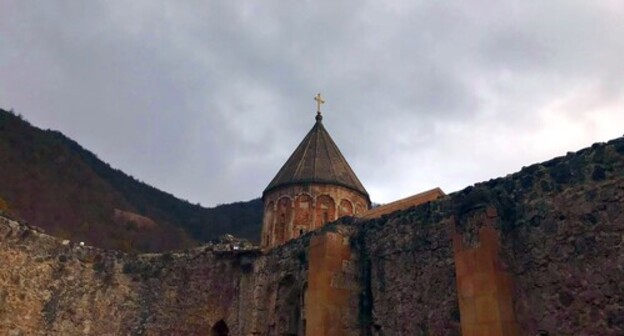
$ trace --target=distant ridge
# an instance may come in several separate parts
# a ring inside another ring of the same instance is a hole
[[[0,108],[0,199],[6,202],[9,213],[45,230],[50,234],[101,247],[131,251],[158,251],[189,247],[218,237],[226,233],[254,241],[258,240],[262,215],[262,202],[258,199],[206,208],[192,204],[137,180],[102,161],[98,157],[58,131],[42,130],[31,125],[20,116]]]

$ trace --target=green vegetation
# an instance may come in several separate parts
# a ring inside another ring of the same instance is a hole
[[[11,211],[30,223],[45,229],[48,233],[92,245],[129,251],[160,251],[170,249],[185,248],[227,233],[254,241],[258,240],[261,223],[262,203],[259,199],[207,208],[192,204],[137,180],[103,162],[99,158],[59,132],[39,129],[13,113],[0,109],[0,192],[11,205]],[[138,228],[131,223],[116,221],[113,215],[116,208],[151,218],[157,225],[151,228]]]

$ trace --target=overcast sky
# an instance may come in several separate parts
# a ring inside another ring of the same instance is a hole
[[[62,131],[107,162],[141,180],[184,199],[207,206],[257,198],[314,123],[316,92],[321,92],[326,99],[323,122],[375,202],[384,203],[437,186],[450,193],[475,183],[517,171],[523,166],[549,159],[624,134],[624,1],[545,1],[233,1],[48,1],[0,0],[0,107],[14,110],[38,127]]]

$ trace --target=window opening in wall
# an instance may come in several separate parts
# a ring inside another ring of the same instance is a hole
[[[304,230],[302,228],[301,230],[300,228],[299,233],[300,236],[304,234]]]
[[[323,224],[324,224],[328,223],[329,219],[328,217],[328,213],[325,211],[323,214]]]

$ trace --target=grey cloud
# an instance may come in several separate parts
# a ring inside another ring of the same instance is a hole
[[[527,164],[622,134],[613,124],[622,121],[623,87],[624,24],[621,20],[624,8],[619,1],[590,2],[563,1],[496,3],[487,0],[456,3],[423,1],[264,2],[58,1],[41,2],[5,1],[0,7],[0,74],[0,103],[5,109],[13,107],[36,125],[63,131],[116,167],[180,197],[210,205],[257,197],[314,122],[314,94],[320,91],[327,97],[324,123],[376,201],[384,202],[437,185],[451,191],[475,182],[511,172]]]

